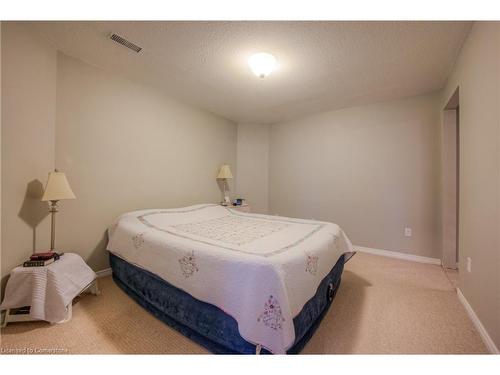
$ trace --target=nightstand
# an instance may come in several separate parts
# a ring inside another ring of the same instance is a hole
[[[226,206],[234,210],[241,212],[250,213],[251,211],[251,206],[246,203],[242,203],[244,204],[236,206],[230,205],[232,206]]]
[[[96,272],[92,271],[79,255],[72,253],[64,253],[58,260],[46,266],[40,267],[28,267],[18,266],[11,271],[0,310],[6,310],[2,325],[3,326],[10,322],[15,322],[39,320],[43,320],[53,323],[62,323],[72,318],[72,300],[88,288],[93,295],[99,294]]]

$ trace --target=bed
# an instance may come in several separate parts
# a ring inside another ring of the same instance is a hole
[[[114,281],[133,299],[164,322],[215,353],[298,353],[313,334],[330,305],[339,287],[344,264],[353,254],[352,244],[339,226],[332,223],[239,212],[230,208],[214,204],[204,204],[175,209],[154,209],[129,212],[119,217],[109,230],[108,248]]]

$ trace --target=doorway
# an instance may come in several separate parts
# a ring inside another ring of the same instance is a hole
[[[442,245],[443,249],[442,263],[443,267],[451,269],[458,269],[459,259],[459,182],[459,148],[460,122],[459,89],[457,88],[444,109],[443,113],[441,147],[442,183],[442,235],[443,241]]]

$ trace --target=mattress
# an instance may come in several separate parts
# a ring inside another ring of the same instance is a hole
[[[169,326],[216,354],[254,354],[258,351],[256,346],[243,339],[239,333],[238,324],[234,319],[215,306],[196,299],[187,293],[175,287],[159,277],[110,253],[110,264],[113,271],[113,279],[119,287],[140,305]],[[333,268],[320,284],[315,295],[306,303],[301,311],[293,320],[295,332],[295,341],[292,347],[287,350],[287,354],[298,354],[312,336],[329,309],[339,288],[344,264],[344,257],[341,257]],[[265,349],[261,349],[260,354],[271,354]]]
[[[116,256],[157,276],[196,299],[215,306],[237,322],[239,334],[245,341],[262,347],[273,353],[286,353],[296,341],[293,319],[301,312],[304,306],[315,294],[321,282],[329,273],[342,255],[352,253],[352,244],[338,225],[326,222],[244,213],[214,204],[206,204],[174,209],[154,209],[137,211],[123,214],[109,230],[108,250]]]

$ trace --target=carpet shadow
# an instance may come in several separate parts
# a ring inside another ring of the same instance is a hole
[[[366,296],[366,289],[372,285],[371,283],[356,273],[348,270],[344,270],[340,287],[335,299],[329,310],[315,334],[304,348],[301,354],[346,354],[353,353],[359,334],[361,326],[361,316]]]
[[[113,348],[122,354],[210,354],[207,350],[183,335],[160,320],[137,303],[118,286],[111,277],[106,277],[100,280],[101,295],[108,295],[112,302],[103,308],[99,298],[82,299],[81,308],[91,314],[102,308],[100,315],[105,317],[94,322],[100,333],[106,337],[106,341],[112,344]]]
[[[41,321],[30,321],[26,322],[18,322],[10,323],[5,327],[1,329],[1,336],[6,337],[10,335],[16,335],[29,332],[34,330],[45,329],[52,327],[52,326],[49,322]]]
[[[65,324],[68,322],[62,323],[51,323],[46,321],[38,320],[33,321],[21,322],[10,322],[7,326],[2,328],[0,332],[0,336],[16,335],[29,332],[35,330],[47,330],[52,329],[52,330],[60,324]],[[72,304],[73,308],[81,299],[81,295],[74,297]],[[88,292],[83,293],[88,295]]]

